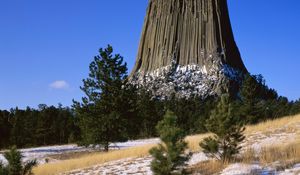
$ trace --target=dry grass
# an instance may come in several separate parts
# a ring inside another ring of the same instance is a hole
[[[138,147],[134,147],[122,150],[113,151],[106,153],[97,153],[79,158],[66,160],[55,163],[46,164],[38,166],[39,167],[34,168],[34,173],[37,175],[50,175],[57,174],[77,169],[80,169],[107,162],[126,158],[135,157],[143,157],[149,155],[149,153],[148,153],[151,148],[155,146],[154,144],[150,145],[142,146]]]
[[[245,150],[234,162],[238,162],[246,164],[250,164],[255,162],[259,162],[264,166],[270,166],[278,170],[282,170],[288,168],[293,165],[300,163],[300,114],[295,116],[290,116],[275,120],[271,120],[255,125],[247,126],[245,132],[246,136],[248,136],[259,132],[267,135],[270,133],[279,133],[283,132],[292,133],[298,133],[298,140],[296,140],[292,143],[283,143],[279,145],[275,146],[262,148],[261,152],[257,154],[254,149],[250,148]],[[205,161],[207,162],[202,162],[190,168],[190,172],[196,174],[198,173],[206,175],[216,174],[222,171],[229,164],[223,164],[219,161]],[[190,137],[193,147],[196,147],[196,143],[200,140],[204,138],[209,135],[201,137],[203,135],[194,137],[197,138],[197,142],[193,141],[193,137]],[[274,164],[275,161],[278,164]]]
[[[237,162],[246,164],[250,164],[259,162],[262,166],[266,166],[274,168],[277,170],[283,170],[292,166],[300,162],[300,140],[293,143],[288,144],[269,147],[264,148],[257,154],[254,149],[248,149],[242,153],[240,157],[231,162]],[[217,174],[229,165],[229,163],[224,164],[220,161],[209,161],[201,162],[194,166],[189,169],[189,173],[193,174],[197,174],[208,175]]]
[[[211,135],[212,134],[199,134],[201,135],[188,136],[185,140],[188,142],[188,146],[191,151],[198,151],[200,150],[199,143],[200,142],[205,138]]]
[[[264,148],[260,151],[259,156],[259,162],[260,160],[261,164],[266,165],[279,161],[281,165],[282,164],[288,164],[293,163],[291,164],[299,163],[300,161],[300,141],[285,145],[281,145]]]
[[[109,153],[96,153],[78,158],[71,159],[49,164],[41,165],[34,169],[34,173],[38,175],[47,175],[56,174],[73,170],[78,169],[89,167],[107,162],[126,158],[135,157],[143,157],[149,155],[149,150],[156,145],[151,144],[151,145],[140,146],[122,150],[107,152]],[[300,115],[296,115],[275,120],[267,121],[258,125],[248,126],[246,128],[245,134],[248,135],[258,132],[267,133],[273,131],[277,128],[282,128],[282,126],[286,126],[285,130],[293,131],[298,128],[299,131]],[[200,151],[199,142],[211,134],[203,134],[201,135],[190,136],[186,138],[190,151]],[[208,161],[209,162],[199,164],[200,168],[204,168],[209,175],[211,171],[212,172],[217,171],[221,168],[224,168],[218,162]],[[266,151],[262,153],[262,157],[259,159],[264,162],[272,162],[272,154],[275,151],[273,150],[266,149]],[[254,159],[253,155],[253,150],[247,150],[242,157],[244,162],[250,162]],[[277,160],[282,159],[279,157],[286,156],[286,161],[292,155],[283,155],[277,156]],[[278,147],[277,150],[280,148],[280,151],[286,152],[291,151],[291,148],[288,150]],[[300,152],[295,152],[296,156],[300,157]],[[300,151],[300,146],[296,148]]]
[[[270,166],[278,170],[283,170],[289,167],[298,163],[300,163],[300,140],[296,140],[295,142],[273,146],[266,147],[262,148],[257,154],[254,149],[249,149],[245,151],[241,154],[241,156],[238,161],[246,164],[250,164],[255,162],[259,162],[262,166]]]
[[[249,148],[247,149],[246,149],[236,161],[238,161],[242,162],[246,164],[250,164],[256,161],[257,159],[256,152],[253,148]]]
[[[246,127],[246,129],[245,133],[247,134],[251,134],[256,132],[260,132],[265,133],[272,132],[276,129],[284,127],[282,131],[282,133],[285,129],[285,131],[294,132],[296,128],[297,129],[300,129],[295,127],[297,127],[297,124],[299,128],[300,120],[300,115],[296,115],[294,116],[290,116],[274,120],[269,120],[265,122],[260,123],[256,125],[251,125]]]
[[[200,162],[200,163],[190,168],[188,171],[190,174],[194,174],[209,175],[216,174],[223,170],[223,169],[227,167],[227,164],[223,164],[222,162],[218,161],[211,160],[211,161]]]
[[[149,154],[149,150],[155,146],[154,144],[151,144],[143,146],[128,148],[128,149],[112,151],[107,153],[94,153],[83,156],[79,158],[77,158],[61,161],[60,162],[41,165],[37,167],[33,170],[36,175],[49,175],[62,173],[77,169],[80,169],[93,166],[94,165],[102,164],[111,161],[118,160],[126,158],[135,157],[141,157],[148,156]],[[199,150],[199,142],[203,139],[209,135],[207,134],[202,134],[204,135],[199,135],[191,136],[187,137],[186,140],[189,144],[189,149],[193,151],[195,151]]]

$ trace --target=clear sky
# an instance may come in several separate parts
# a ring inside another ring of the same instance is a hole
[[[39,104],[56,105],[60,103],[68,106],[72,104],[72,99],[79,100],[82,94],[79,88],[82,84],[82,79],[87,77],[89,64],[100,47],[105,47],[108,43],[114,46],[116,52],[123,55],[131,70],[134,63],[148,0],[32,0],[0,0],[0,109],[7,109],[18,106],[22,108],[27,106],[35,107]],[[228,0],[231,19],[236,41],[239,47],[244,61],[249,71],[254,74],[263,74],[269,86],[276,89],[282,95],[294,100],[300,98],[300,78],[299,74],[300,62],[300,43],[300,11],[300,0]]]

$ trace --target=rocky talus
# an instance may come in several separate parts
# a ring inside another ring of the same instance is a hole
[[[242,60],[234,39],[231,27],[226,0],[149,0],[149,4],[146,15],[135,66],[130,76],[131,83],[146,87],[154,92],[156,96],[164,97],[174,92],[180,96],[189,98],[190,94],[204,96],[223,93],[232,89],[231,85],[239,83],[240,76],[228,76],[228,71],[242,74],[247,72]],[[166,90],[165,86],[172,87]],[[153,86],[153,82],[159,83]]]

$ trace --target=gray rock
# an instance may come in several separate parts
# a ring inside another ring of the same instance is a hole
[[[211,95],[217,95],[236,90],[236,87],[240,82],[242,75],[247,72],[242,60],[234,39],[229,17],[227,4],[227,0],[149,0],[149,4],[146,15],[136,62],[132,72],[129,78],[131,83],[148,88],[158,97],[168,97],[171,93],[175,93],[180,97],[188,98],[192,95],[196,95],[204,97]]]

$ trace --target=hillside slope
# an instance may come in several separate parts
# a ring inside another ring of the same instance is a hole
[[[246,140],[243,144],[244,147],[243,152],[240,156],[241,160],[235,164],[228,165],[223,167],[218,171],[225,175],[230,174],[250,174],[255,172],[258,174],[262,174],[268,172],[278,174],[295,174],[299,173],[300,156],[300,114],[262,123],[254,126],[248,126],[245,132],[246,136]],[[108,153],[97,153],[79,158],[62,161],[55,163],[45,164],[38,167],[33,171],[37,174],[44,174],[42,175],[63,173],[66,174],[151,174],[150,167],[151,158],[148,153],[149,149],[156,145],[150,143],[146,145],[133,147],[126,149],[113,151]],[[189,163],[189,167],[194,174],[207,174],[198,168],[203,167],[203,164],[211,161],[202,153],[198,145],[201,140],[207,136],[207,134],[199,135],[187,137],[190,150],[195,153]],[[277,152],[285,153],[290,150],[289,154],[273,156],[273,154]],[[218,167],[212,172],[216,173],[220,167]],[[249,152],[253,156],[248,156]]]

